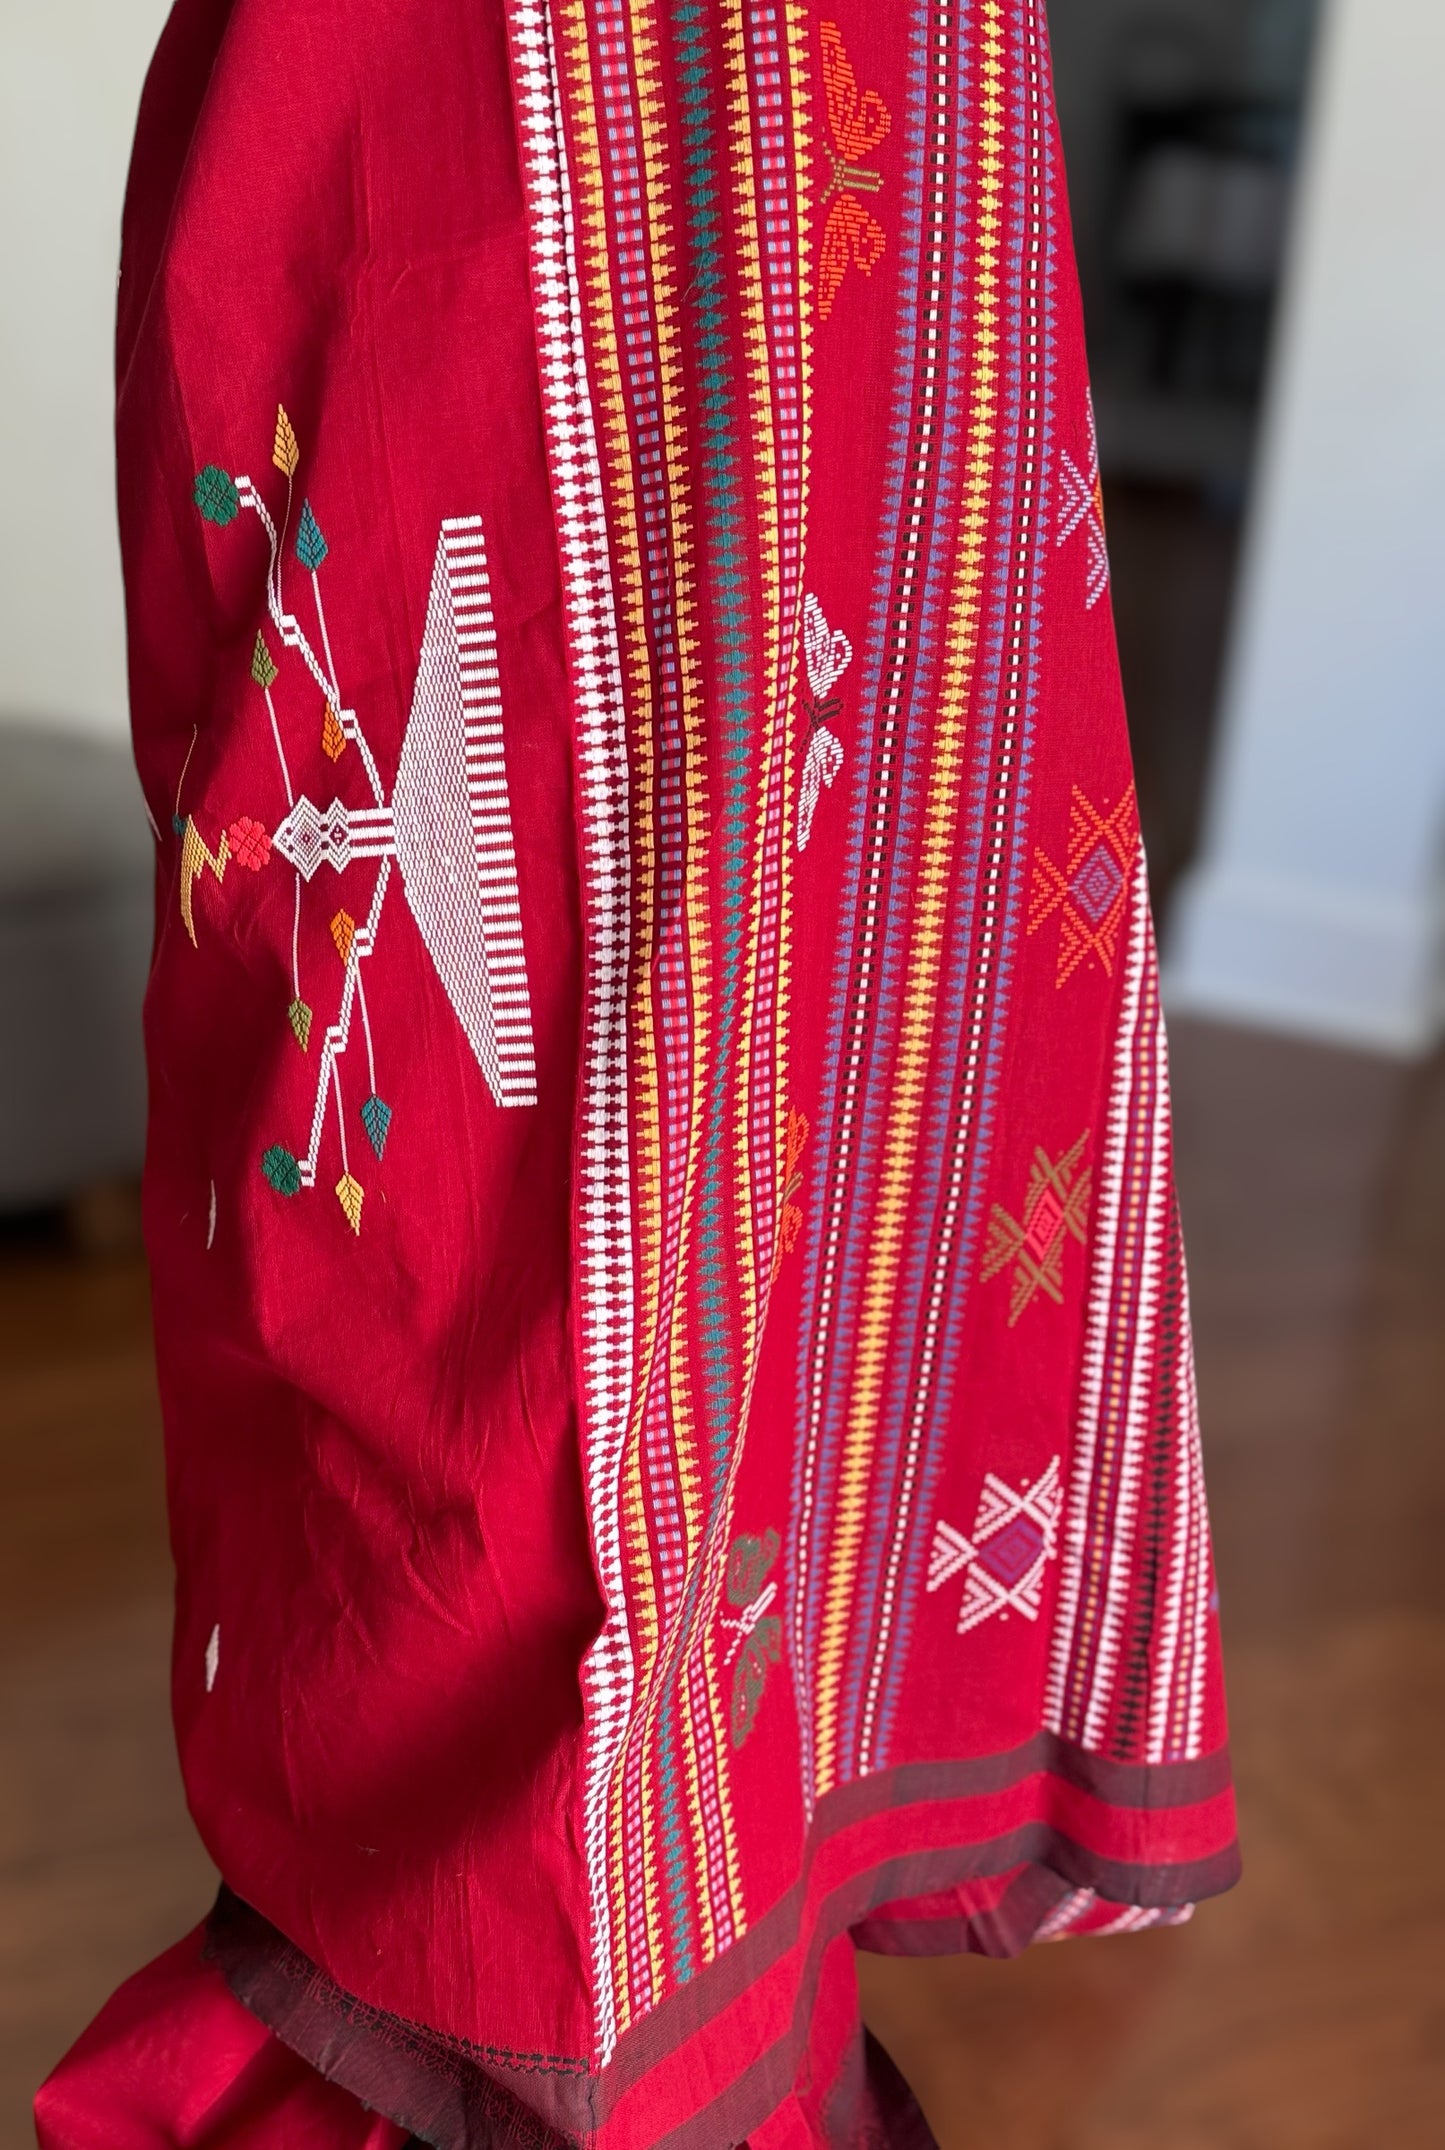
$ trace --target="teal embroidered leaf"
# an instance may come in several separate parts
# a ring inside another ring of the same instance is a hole
[[[392,1109],[376,1094],[367,1098],[360,1108],[360,1116],[374,1152],[378,1159],[382,1158],[393,1114]]]
[[[177,812],[172,815],[172,825],[174,832],[177,836],[183,837],[187,826],[188,817]]]
[[[194,501],[204,518],[221,527],[229,525],[239,513],[240,502],[237,489],[230,475],[218,465],[208,464],[196,477],[193,492]]]
[[[263,1174],[272,1188],[284,1196],[291,1197],[300,1191],[302,1183],[298,1160],[290,1150],[281,1145],[273,1145],[264,1152],[261,1162]]]
[[[295,542],[296,555],[303,567],[312,572],[318,571],[327,556],[328,547],[308,499],[304,501]]]

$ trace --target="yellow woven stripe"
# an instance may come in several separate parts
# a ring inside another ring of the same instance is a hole
[[[622,1500],[623,1549],[637,1652],[637,1683],[632,1721],[618,1757],[609,1806],[619,2029],[633,2020],[638,2002],[628,1975],[623,1834],[629,1776],[642,1784],[641,1827],[648,1952],[654,1995],[665,1970],[656,1778],[656,1725],[676,1641],[662,1623],[644,1495],[644,1430],[649,1395],[660,1378],[679,1479],[684,1562],[697,1558],[703,1489],[696,1429],[685,1386],[658,1364],[663,1349],[673,1362],[682,1325],[678,1285],[663,1299],[666,1249],[661,1122],[664,1051],[655,987],[659,837],[654,806],[659,721],[644,596],[643,550],[610,291],[610,263],[584,8],[571,0],[570,33],[585,144],[584,239],[596,300],[591,325],[599,350],[599,388],[613,480],[613,521],[632,734],[634,861],[637,915],[629,996],[635,1142],[640,1361],[624,1453]],[[638,2],[627,17],[645,182],[643,210],[657,351],[683,750],[681,792],[685,935],[683,949],[693,1023],[682,1196],[684,1219],[691,1208],[701,1136],[697,1103],[710,1048],[709,913],[699,860],[705,860],[708,819],[694,569],[673,217],[667,191],[666,114],[658,67],[655,8]],[[684,1752],[690,1804],[696,1810],[697,1756]],[[703,1931],[712,1932],[711,1907],[702,1903]]]
[[[686,1810],[694,1823],[693,1868],[699,1915],[698,1945],[701,1962],[711,1962],[718,1952],[719,1942],[705,1837],[702,1833],[701,1821],[706,1805],[701,1788],[700,1747],[710,1728],[697,1725],[690,1682],[684,1677],[679,1683],[679,1720],[684,1760]]]
[[[794,197],[797,227],[794,272],[797,281],[800,385],[799,542],[802,566],[798,594],[801,599],[806,579],[811,470],[813,338],[811,236],[811,206],[815,153],[811,106],[817,76],[809,41],[810,17],[798,0],[789,0],[785,10],[786,80],[794,153]],[[788,1110],[790,1103],[790,1008],[796,812],[800,732],[790,727],[785,762],[785,796],[782,829],[781,915],[778,958],[779,986],[776,1013],[777,1118],[774,1206],[775,1228],[782,1207]],[[785,625],[784,713],[791,719],[797,695],[802,621],[796,613]]]
[[[764,610],[765,675],[770,706],[774,693],[777,645],[778,515],[767,342],[756,205],[751,106],[743,25],[743,0],[728,0],[723,34],[724,82],[734,206],[734,225],[748,389],[742,405],[749,427]],[[735,1068],[734,1177],[733,1221],[737,1236],[741,1364],[750,1367],[756,1343],[758,1313],[749,1113],[756,1007],[760,887],[769,762],[766,743],[758,761],[759,788],[749,900],[744,1002],[738,1031],[743,1043]]]
[[[650,13],[634,34],[634,70],[639,93],[647,223],[658,339],[664,450],[671,526],[672,604],[677,626],[682,762],[681,779],[684,945],[692,1032],[684,1129],[674,1127],[673,1194],[679,1205],[677,1269],[649,1338],[646,1380],[638,1389],[641,1403],[655,1377],[664,1380],[667,1418],[679,1485],[685,1570],[699,1557],[703,1501],[702,1467],[689,1384],[676,1378],[676,1339],[685,1298],[688,1232],[703,1136],[701,1103],[711,1047],[710,914],[705,885],[708,822],[705,728],[695,595],[696,575],[690,520],[682,511],[689,489],[676,270],[675,212],[669,196],[664,100],[657,62],[657,43]],[[665,1760],[656,1741],[660,1708],[670,1685],[677,1636],[674,1626],[662,1635],[650,1663],[631,1742],[641,1752],[648,1795],[647,1825],[650,1924],[662,1902],[657,1812],[653,1796],[658,1765]],[[687,1811],[701,1813],[697,1735],[690,1701],[684,1690],[677,1719]],[[706,1960],[716,1951],[717,1937],[704,1856],[694,1859],[701,1944]],[[661,1268],[666,1252],[660,1241],[656,1255]],[[657,1361],[666,1352],[665,1374]]]
[[[818,1683],[817,1766],[819,1795],[837,1783],[844,1759],[836,1750],[840,1668],[857,1586],[858,1554],[881,1409],[881,1394],[919,1143],[955,853],[967,718],[973,681],[997,444],[999,213],[1004,171],[1001,12],[996,0],[986,0],[982,13],[979,172],[972,359],[966,470],[916,894],[916,918],[902,1000],[903,1013],[878,1198],[867,1242],[870,1248],[822,1629]]]
[[[731,1501],[720,1500],[708,1546],[699,1543],[703,1486],[691,1400],[694,1389],[696,1338],[686,1287],[692,1271],[699,1160],[705,1132],[699,1110],[709,1063],[711,960],[711,908],[705,876],[693,869],[704,848],[694,841],[688,845],[687,914],[694,947],[694,1005],[697,1016],[692,1067],[694,1109],[690,1119],[679,1255],[680,1290],[671,1305],[668,1327],[672,1403],[679,1426],[686,1425],[688,1448],[683,1474],[688,1496],[688,1565],[702,1558],[711,1571],[701,1579],[694,1621],[666,1642],[641,1716],[652,1748],[661,1700],[669,1684],[681,1690],[680,1724],[685,1775],[691,1795],[696,1790],[699,1769],[698,1736],[718,1729],[715,1709],[713,1726],[698,1727],[688,1696],[688,1673],[696,1649],[705,1647],[721,1576],[720,1546],[725,1546]],[[689,1862],[698,1893],[702,1931],[715,1949],[719,1920],[713,1901],[699,1803],[690,1795],[689,1810],[694,1826]],[[715,1739],[714,1756],[727,1840],[735,1840],[724,1750]],[[756,1325],[751,1306],[752,1249],[749,1243],[741,1266],[745,1301],[745,1335],[750,1339]],[[751,1205],[745,1145],[738,1160],[744,1183],[736,1209],[751,1239]],[[702,767],[703,741],[695,721],[688,728],[689,773]],[[730,75],[742,63],[729,34]],[[701,714],[691,702],[688,713],[695,719]],[[735,1846],[730,1881],[736,1871]]]
[[[681,721],[685,742],[681,797],[683,854],[689,870],[701,846],[705,814],[705,772],[697,749],[699,676],[686,435],[684,429],[674,248],[665,190],[664,112],[651,7],[639,5],[629,15],[645,180],[644,208],[659,375],[671,579],[670,596],[677,642]],[[644,1346],[628,1438],[629,1447],[641,1447],[647,1404],[670,1323],[662,1301],[666,1227],[661,1152],[662,1080],[668,1049],[655,990],[655,914],[650,912],[647,944],[632,980],[633,1021],[639,1064],[646,1072],[650,1168],[639,1210]],[[635,818],[655,908],[658,838],[652,792],[656,769],[658,715],[649,687],[647,704],[639,709],[634,765],[646,772],[646,796],[638,799]],[[639,1582],[639,1683],[645,1686],[657,1663],[663,1642],[646,1520],[640,1516],[633,1550]],[[689,1509],[685,1492],[696,1480],[695,1441],[692,1454],[677,1454],[684,1491],[685,1546],[689,1554],[697,1532],[698,1506],[695,1494]],[[638,654],[651,679],[651,652],[643,644]]]
[[[578,209],[588,341],[610,493],[609,523],[627,705],[633,720],[632,782],[635,840],[632,846],[634,963],[645,977],[656,905],[651,817],[654,710],[646,639],[642,547],[635,509],[636,485],[612,295],[605,188],[585,0],[562,0],[562,47],[568,76],[574,194]],[[633,1037],[628,1059],[636,1069],[633,1130],[636,1183],[638,1330],[646,1338],[655,1318],[655,1267],[648,1257],[655,1236],[660,1157],[655,1057],[646,1038]],[[618,2023],[623,2027],[633,2014],[626,1926],[626,1886],[621,1831],[623,1749],[609,1799],[609,1890]],[[637,1623],[636,1647],[647,1649],[651,1593],[638,1587],[637,1546],[645,1537],[639,1458],[630,1432],[622,1463],[618,1519],[630,1607]]]

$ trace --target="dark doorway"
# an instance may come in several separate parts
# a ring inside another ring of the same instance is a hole
[[[1297,160],[1318,0],[1050,0],[1057,82],[1088,322],[1121,651],[1156,906],[1161,916],[1198,843],[1229,624]]]

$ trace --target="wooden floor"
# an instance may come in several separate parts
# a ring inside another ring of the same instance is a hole
[[[1248,1866],[1245,1886],[1180,1932],[1038,1949],[1018,1964],[863,1962],[868,2014],[920,2090],[945,2150],[1440,2150],[1445,2136],[1445,1066],[1414,1072],[1265,1039],[1179,1026],[1176,1054],[1181,1175],[1190,1242]],[[33,1246],[0,1258],[0,2150],[29,2147],[29,2088],[117,1981],[200,1916],[213,1883],[184,1815],[166,1724],[167,1576],[144,1280],[135,1261],[83,1266]]]

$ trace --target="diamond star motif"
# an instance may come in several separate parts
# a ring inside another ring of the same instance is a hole
[[[936,1526],[926,1589],[934,1594],[961,1572],[965,1579],[956,1632],[964,1635],[993,1617],[1015,1611],[1030,1622],[1039,1620],[1045,1571],[1058,1550],[1058,1527],[1062,1511],[1061,1459],[1055,1456],[1039,1480],[1025,1480],[1018,1490],[991,1472],[984,1481],[971,1538],[941,1519]]]
[[[1064,1255],[1068,1239],[1085,1242],[1091,1190],[1091,1168],[1081,1162],[1089,1138],[1086,1131],[1066,1154],[1053,1161],[1042,1146],[1035,1151],[1021,1220],[995,1202],[991,1215],[981,1273],[986,1283],[1013,1264],[1013,1286],[1008,1325],[1013,1328],[1038,1293],[1060,1305],[1064,1298]]]
[[[1119,931],[1128,907],[1129,889],[1138,848],[1138,816],[1132,785],[1111,809],[1101,810],[1076,786],[1072,792],[1068,845],[1063,867],[1039,844],[1035,848],[1027,931],[1032,936],[1056,916],[1060,922],[1056,984],[1061,988],[1083,965],[1096,963],[1108,977],[1113,975]]]

